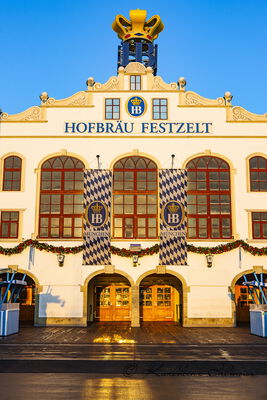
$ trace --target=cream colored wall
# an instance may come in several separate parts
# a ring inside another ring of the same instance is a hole
[[[230,160],[233,166],[234,194],[234,208],[233,217],[236,227],[236,233],[245,241],[249,236],[247,210],[267,209],[267,193],[251,193],[247,191],[246,159],[251,153],[266,152],[266,123],[226,123],[226,108],[198,107],[178,107],[178,93],[160,92],[140,92],[147,101],[148,107],[146,114],[139,118],[131,118],[125,111],[124,103],[134,92],[93,93],[94,108],[47,108],[48,123],[0,123],[1,140],[0,157],[11,152],[18,152],[26,158],[25,192],[0,192],[1,209],[24,209],[22,238],[30,238],[35,231],[36,195],[37,175],[35,171],[43,158],[59,152],[76,154],[86,161],[89,167],[97,168],[96,155],[100,155],[102,168],[109,168],[115,158],[138,149],[140,153],[145,153],[159,160],[162,168],[169,168],[171,164],[171,154],[175,154],[175,168],[183,167],[186,160],[194,155],[214,153]],[[242,251],[242,262],[240,266],[238,249],[227,253],[214,256],[213,268],[207,268],[205,256],[188,253],[188,266],[168,267],[183,276],[189,288],[188,299],[188,318],[232,318],[232,301],[228,289],[235,276],[241,272],[250,269],[255,265],[263,265],[267,270],[267,257],[256,257]],[[83,294],[80,289],[88,276],[103,267],[82,266],[81,254],[66,256],[63,269],[58,266],[56,255],[36,250],[34,265],[31,265],[29,271],[36,276],[43,286],[39,302],[39,317],[67,317],[80,318],[83,314]],[[126,122],[151,122],[151,98],[167,97],[169,101],[169,121],[213,122],[213,133],[209,135],[204,134],[178,135],[174,138],[169,135],[141,135],[138,131],[126,138],[119,134],[111,138],[108,134],[92,137],[87,134],[79,134],[68,135],[64,134],[64,121],[103,121],[104,105],[104,97],[121,97],[121,121]],[[139,259],[140,265],[134,269],[131,259],[112,256],[112,264],[118,269],[130,275],[135,282],[145,271],[154,270],[158,264],[158,254]],[[10,257],[0,255],[0,269],[11,264],[28,270],[28,249],[21,254]],[[50,244],[68,246],[80,245],[81,241],[49,241]],[[129,248],[129,241],[112,241],[113,246]],[[213,241],[207,242],[195,242],[196,245],[211,246],[221,243]],[[143,248],[152,246],[155,242],[138,240]],[[13,247],[15,243],[1,242],[3,247]],[[49,296],[56,301],[47,304]],[[265,246],[265,241],[254,245]]]

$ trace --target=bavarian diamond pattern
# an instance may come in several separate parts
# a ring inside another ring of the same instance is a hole
[[[83,265],[111,265],[110,238],[110,223],[111,201],[112,173],[110,170],[94,169],[90,169],[88,170],[84,170],[84,210],[92,201],[100,201],[107,205],[108,211],[108,218],[106,223],[100,228],[94,228],[89,226],[85,218],[83,219],[84,235]],[[94,231],[108,232],[108,237],[103,237],[87,236],[86,233]]]
[[[160,208],[161,212],[165,203],[172,200],[177,200],[184,206],[185,212],[187,207],[187,171],[183,169],[167,169],[165,170],[159,170],[159,186]],[[179,237],[165,237],[160,236],[159,263],[161,265],[187,265],[187,257],[186,238],[185,236]],[[172,229],[178,231],[185,231],[187,225],[186,216],[183,222],[178,228]],[[163,223],[162,217],[161,216],[160,225],[160,230],[169,230]]]

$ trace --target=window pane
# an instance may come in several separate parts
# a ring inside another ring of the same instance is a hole
[[[146,219],[144,218],[138,218],[138,227],[145,227],[146,225]]]
[[[48,228],[40,228],[40,237],[48,237]]]
[[[116,218],[115,217],[114,222],[115,227],[122,227],[122,218]]]
[[[74,237],[82,237],[82,228],[74,228]]]
[[[145,195],[137,195],[137,204],[146,204],[146,202],[147,196]]]
[[[82,227],[82,218],[81,217],[79,218],[75,218],[74,221],[74,226],[77,227]]]
[[[157,202],[157,196],[155,195],[149,195],[148,194],[147,199],[148,204],[156,204]]]
[[[70,228],[64,228],[63,231],[63,236],[66,237],[71,237],[72,235],[72,229]]]
[[[133,214],[134,210],[134,209],[133,205],[125,205],[124,208],[124,213],[127,214]]]
[[[157,207],[153,205],[148,205],[147,209],[147,213],[150,214],[156,214],[157,212]]]
[[[156,227],[157,222],[156,218],[149,218],[148,221],[148,226],[152,228],[153,226],[153,228]]]
[[[138,228],[138,236],[141,237],[145,237],[146,235],[146,229],[144,228]]]
[[[4,237],[8,237],[8,225],[9,227],[8,223],[2,223],[1,226],[1,236]]]
[[[142,182],[138,181],[137,184],[137,190],[146,190],[146,182]]]
[[[253,221],[259,221],[261,218],[261,213],[254,212],[253,211],[252,216]]]
[[[124,184],[124,190],[133,190],[134,188],[134,182],[132,181],[125,181]],[[117,188],[116,188],[117,190],[119,189]],[[121,188],[122,190],[122,187]]]
[[[256,224],[255,222],[254,227],[254,238],[259,238],[260,236],[260,224]]]
[[[196,214],[196,205],[190,205],[189,203],[188,208],[188,212],[191,214]]]
[[[117,214],[123,214],[123,206],[121,205],[114,205],[114,213]]]
[[[114,236],[117,237],[122,237],[122,228],[115,228],[114,231]]]
[[[117,204],[123,204],[123,195],[114,195],[114,203]]]
[[[124,204],[133,204],[133,199],[134,199],[133,195],[125,195],[124,198]]]
[[[114,182],[114,190],[122,190],[123,188],[123,182]]]
[[[137,214],[146,214],[146,205],[138,205],[137,208]]]
[[[156,237],[156,229],[154,228],[149,228],[148,231],[148,236],[151,237],[149,238]]]

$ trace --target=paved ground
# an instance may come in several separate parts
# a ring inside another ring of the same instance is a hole
[[[87,400],[91,399],[98,400],[161,400],[166,398],[169,400],[227,400],[231,399],[236,400],[266,400],[266,376],[260,376],[223,377],[195,376],[136,376],[129,378],[112,374],[107,375],[71,374],[0,374],[1,400],[62,400]]]
[[[28,327],[22,327],[19,333],[6,337],[0,337],[0,343],[10,344],[12,343],[21,344],[25,343],[46,344],[50,343],[65,344],[113,343],[124,344],[175,344],[186,345],[235,344],[267,344],[267,339],[250,334],[249,326],[233,328],[185,328],[169,323],[157,323],[145,323],[139,328],[131,328],[129,324],[125,323],[95,323],[85,328],[59,327],[40,328]]]
[[[0,372],[60,372],[120,373],[127,377],[139,374],[150,374],[162,375],[171,374],[186,375],[198,373],[212,375],[226,375],[230,376],[267,374],[267,339],[250,334],[249,327],[231,328],[184,328],[169,324],[154,324],[145,324],[140,328],[132,328],[127,324],[94,324],[86,328],[67,328],[61,327],[41,328],[23,327],[18,334],[0,338]]]

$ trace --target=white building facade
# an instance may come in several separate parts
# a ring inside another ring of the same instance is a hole
[[[139,326],[141,321],[171,321],[187,326],[235,326],[237,321],[241,321],[251,300],[242,283],[243,274],[267,273],[267,253],[264,249],[267,238],[267,115],[256,115],[240,107],[231,105],[232,95],[228,92],[214,100],[205,98],[194,92],[186,90],[186,81],[182,78],[176,83],[165,83],[160,76],[154,76],[152,68],[139,62],[130,62],[104,84],[95,83],[93,78],[88,79],[86,89],[62,100],[51,99],[46,92],[40,96],[42,104],[15,115],[1,114],[0,121],[0,245],[0,271],[10,267],[17,269],[18,273],[28,273],[28,291],[21,302],[25,318],[39,326],[58,325],[86,326],[91,321],[130,321],[133,326]],[[99,169],[112,170],[113,181],[111,221],[111,265],[82,265],[82,243],[83,185],[83,169]],[[188,248],[187,265],[160,265],[158,252],[160,215],[159,202],[158,170],[170,168],[188,169],[187,242]],[[133,116],[129,111],[129,99],[143,100],[143,108],[139,115]],[[131,244],[139,244],[146,255],[134,259],[128,252]],[[58,259],[57,254],[64,254],[63,260]],[[9,256],[6,249],[14,249]],[[215,246],[221,246],[216,254]],[[213,257],[205,258],[213,252]]]

